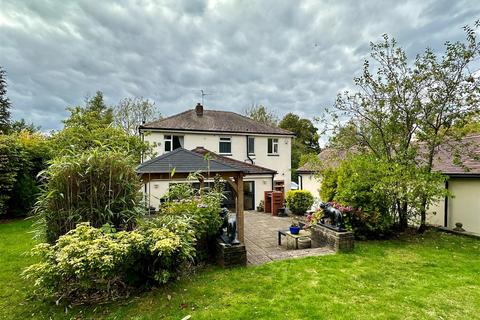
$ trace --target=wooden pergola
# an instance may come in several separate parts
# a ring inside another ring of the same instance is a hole
[[[219,176],[230,184],[235,194],[235,208],[237,223],[238,239],[244,243],[244,176],[252,173],[247,168],[257,166],[251,165],[235,165],[236,160],[228,159],[228,161],[222,161],[222,157],[209,158],[203,154],[180,148],[173,151],[147,161],[137,167],[137,171],[141,176],[148,193],[150,195],[150,182],[155,180],[178,181],[186,181],[192,172],[198,172],[205,174],[209,177]],[[198,177],[201,191],[204,188],[205,176]],[[270,170],[269,174],[275,173],[275,171]]]

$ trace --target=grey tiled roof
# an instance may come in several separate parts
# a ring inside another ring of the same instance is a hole
[[[238,168],[243,172],[249,174],[275,174],[278,173],[274,170],[263,167],[253,164],[246,162],[241,161],[223,156],[217,154],[206,149],[201,147],[194,148],[192,151],[203,155],[208,154],[214,159],[234,166]]]
[[[209,110],[204,110],[202,116],[198,116],[193,108],[192,109],[166,118],[151,122],[140,127],[140,129],[157,129],[187,131],[203,131],[210,132],[233,133],[267,134],[282,135],[295,135],[291,132],[277,127],[273,127],[259,122],[247,117],[233,112]]]
[[[446,141],[439,146],[436,154],[433,160],[433,170],[438,171],[451,176],[459,175],[466,176],[475,176],[480,175],[480,162],[478,159],[480,156],[480,134],[473,134],[465,137],[460,141]],[[328,148],[318,154],[319,158],[326,167],[335,167],[351,153],[358,153],[357,149],[353,148],[350,150],[343,150]],[[309,173],[313,172],[312,164],[307,163],[296,171],[299,173]],[[460,154],[460,162],[456,164],[455,159],[456,152]],[[421,155],[425,148],[424,144],[419,144],[419,150]]]
[[[208,171],[215,172],[242,172],[240,168],[234,166],[214,159],[206,160],[203,155],[181,148],[179,148],[144,162],[136,168],[137,173],[170,173],[175,167],[175,172],[180,173],[189,173],[199,171],[204,172]]]

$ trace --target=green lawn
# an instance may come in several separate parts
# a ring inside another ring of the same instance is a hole
[[[33,261],[22,254],[33,245],[30,233],[31,221],[17,221],[0,225],[0,319],[52,318],[57,319],[69,318],[80,319],[96,318],[117,319],[179,319],[189,314],[195,319],[480,319],[480,240],[435,232],[430,232],[425,235],[387,241],[359,242],[353,253],[282,261],[254,267],[225,270],[213,267],[163,288],[132,297],[130,299],[108,304],[76,307],[57,306],[52,303],[29,300],[27,288],[33,286],[19,277],[21,269]]]

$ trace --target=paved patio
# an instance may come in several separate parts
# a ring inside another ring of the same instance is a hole
[[[286,239],[282,241],[282,246],[278,246],[278,230],[283,229],[288,229],[292,219],[288,217],[276,217],[269,214],[252,211],[245,211],[245,243],[247,251],[247,260],[249,265],[257,265],[276,260],[310,256],[317,256],[335,253],[331,250],[326,248],[317,248],[298,250],[286,250]]]

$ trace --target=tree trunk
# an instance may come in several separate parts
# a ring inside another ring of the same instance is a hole
[[[423,233],[425,232],[426,228],[426,201],[425,197],[423,197],[420,210],[421,219],[419,228],[418,229],[418,233],[422,234]]]
[[[399,230],[402,231],[406,230],[408,226],[408,219],[407,212],[408,204],[405,202],[403,202],[397,201],[397,208],[399,216]]]

